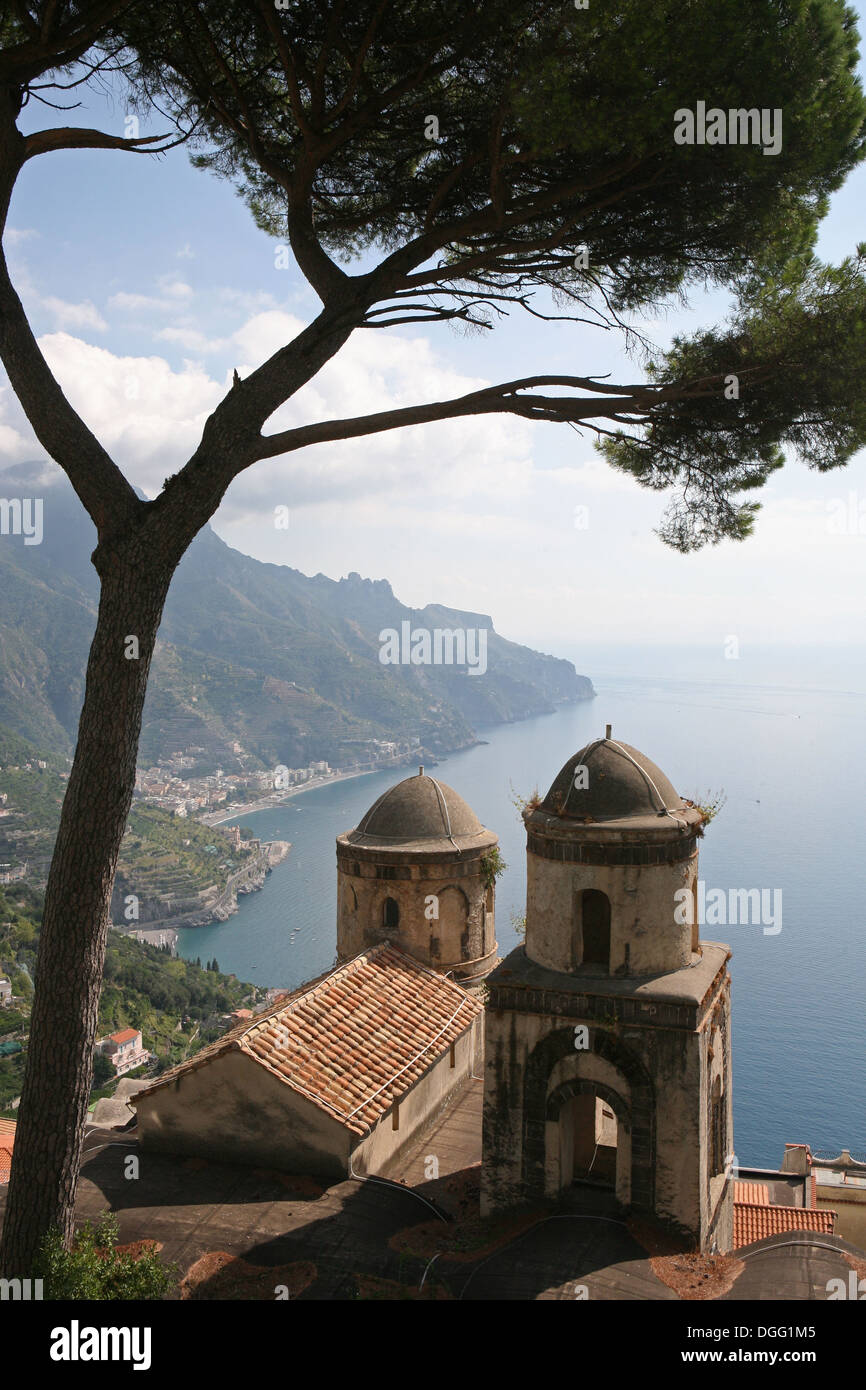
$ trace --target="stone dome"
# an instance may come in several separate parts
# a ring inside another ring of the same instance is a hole
[[[685,810],[683,800],[661,769],[635,747],[610,738],[603,738],[589,743],[570,758],[554,780],[539,809],[547,815],[577,822],[590,823],[666,817],[666,813]],[[586,776],[575,781],[575,774],[580,767],[586,767]]]
[[[486,837],[494,840],[462,797],[446,784],[424,773],[422,767],[416,775],[405,779],[385,791],[368,810],[356,828],[345,837],[348,842],[363,847],[398,847],[418,844],[426,848],[462,848],[481,843]]]

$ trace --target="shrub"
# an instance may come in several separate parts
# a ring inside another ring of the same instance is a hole
[[[161,1300],[168,1292],[178,1276],[174,1266],[163,1266],[154,1243],[143,1242],[133,1250],[119,1251],[117,1245],[119,1231],[117,1216],[106,1210],[94,1228],[88,1221],[75,1237],[70,1250],[65,1250],[60,1232],[52,1231],[43,1240],[34,1268],[34,1277],[44,1279],[43,1297],[52,1300]]]

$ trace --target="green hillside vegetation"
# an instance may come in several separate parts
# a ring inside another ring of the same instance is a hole
[[[193,898],[200,890],[214,884],[223,885],[230,872],[248,857],[242,850],[238,857],[222,832],[156,807],[134,802],[121,850],[113,904],[113,920],[123,922],[123,896],[134,892],[143,904],[155,899],[150,917],[168,916],[161,906],[166,900]],[[56,835],[66,782],[64,758],[45,754],[0,725],[0,794],[6,794],[5,815],[0,816],[0,863],[28,863],[27,882],[43,885]],[[36,768],[37,757],[48,763],[45,769]]]
[[[189,896],[216,883],[222,884],[229,873],[247,858],[247,852],[242,850],[238,856],[221,832],[189,818],[179,818],[169,811],[149,805],[134,802],[121,848],[115,894],[135,893],[143,900],[157,897],[165,900]]]
[[[141,1029],[146,1048],[157,1055],[157,1072],[178,1064],[225,1031],[224,1016],[239,1007],[254,1004],[262,992],[254,986],[191,962],[174,958],[163,951],[112,931],[109,936],[99,1015],[99,1035],[130,1027]],[[23,1042],[25,1050],[12,1056],[0,1056],[0,1114],[15,1118],[9,1103],[20,1094],[26,1053],[26,1031],[36,972],[36,956],[42,900],[40,894],[25,884],[0,889],[0,973],[11,979],[14,992],[25,997],[22,1008],[0,1010],[1,1038]]]

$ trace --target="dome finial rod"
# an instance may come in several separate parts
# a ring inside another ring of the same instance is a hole
[[[419,777],[424,775],[424,769],[423,765],[419,765],[419,769],[418,773]]]
[[[612,725],[608,723],[605,727],[605,739],[610,741],[612,730]]]

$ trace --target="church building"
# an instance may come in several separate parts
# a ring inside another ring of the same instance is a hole
[[[700,939],[696,918],[698,846],[705,818],[639,750],[611,738],[609,730],[566,762],[543,801],[526,807],[527,889],[525,942],[498,962],[494,923],[495,878],[502,869],[497,840],[456,792],[421,769],[384,792],[352,830],[337,837],[337,965],[164,1075],[135,1097],[143,1150],[193,1154],[311,1174],[330,1180],[391,1170],[402,1150],[484,1071],[481,1215],[524,1204],[597,1200],[662,1222],[706,1251],[731,1249],[733,1217],[729,948]]]
[[[386,790],[366,813],[356,829],[337,838],[338,907],[337,912],[337,958],[347,960],[369,945],[386,939],[409,954],[466,985],[482,980],[496,962],[497,950],[494,926],[495,867],[498,863],[498,838],[483,826],[466,802],[450,787],[425,773],[422,766],[417,774]]]
[[[313,1175],[330,1181],[384,1171],[478,1070],[482,1056],[483,1007],[477,984],[495,963],[494,894],[497,837],[485,829],[461,796],[421,770],[387,790],[372,806],[355,829],[337,838],[338,915],[336,968],[278,1000],[265,1013],[241,1019],[239,1025],[134,1096],[143,1150],[198,1156]]]
[[[699,939],[695,910],[698,848],[704,817],[699,808],[679,796],[665,774],[637,749],[612,739],[609,732],[568,759],[543,801],[524,810],[527,839],[526,943],[513,950],[490,976],[485,1025],[485,1084],[481,1215],[517,1204],[573,1197],[593,1185],[609,1187],[620,1207],[654,1218],[694,1240],[704,1252],[732,1248],[732,1188],[727,1169],[732,1150],[732,1121],[729,948]]]

